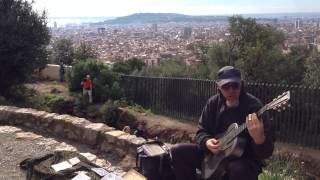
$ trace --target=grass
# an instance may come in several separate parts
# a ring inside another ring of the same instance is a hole
[[[286,154],[277,155],[273,155],[267,162],[268,162],[268,166],[264,168],[263,172],[259,175],[259,180],[300,180],[311,179],[311,178],[307,176],[306,171],[304,167],[304,162],[299,160],[293,156],[295,155],[293,154],[286,153]]]
[[[144,113],[150,116],[154,115],[154,113],[150,110],[152,109],[144,109],[141,105],[135,104],[131,106],[126,107],[130,110],[129,111],[139,112],[140,113]]]

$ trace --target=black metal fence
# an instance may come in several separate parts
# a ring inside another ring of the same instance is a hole
[[[126,98],[146,108],[150,108],[153,112],[181,119],[192,120],[197,121],[205,104],[209,97],[217,93],[217,89],[215,83],[210,80],[204,80],[180,78],[164,78],[150,77],[128,76],[122,76],[121,86],[125,90]],[[284,92],[289,90],[291,93],[291,97],[290,101],[291,107],[284,111],[279,113],[275,112],[271,112],[271,119],[277,135],[277,139],[283,142],[292,143],[315,148],[320,148],[320,89],[308,87],[260,83],[248,83],[247,87],[247,91],[259,98],[263,103],[267,103]]]

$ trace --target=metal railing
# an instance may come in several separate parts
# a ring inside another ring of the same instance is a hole
[[[182,78],[163,78],[153,77],[131,76],[122,76],[120,86],[124,89],[127,100],[134,102],[146,108],[150,108],[153,112],[181,119],[197,121],[206,102],[211,96],[217,93],[217,88],[213,80],[205,80]],[[291,107],[281,113],[271,112],[271,121],[276,132],[277,140],[284,142],[297,144],[316,148],[320,148],[320,88],[289,85],[258,83],[247,83],[246,87],[247,91],[260,99],[263,103],[267,103],[282,93],[289,90],[291,93],[291,97],[290,101]]]

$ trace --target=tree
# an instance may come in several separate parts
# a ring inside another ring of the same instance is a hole
[[[287,55],[285,68],[283,67],[281,72],[279,73],[284,74],[281,76],[285,77],[286,80],[288,84],[300,84],[303,82],[304,76],[306,70],[305,63],[306,65],[306,60],[310,57],[312,50],[305,45],[295,45],[291,47],[290,48],[290,53]]]
[[[311,86],[320,87],[320,53],[315,51],[314,51],[311,56],[311,57],[308,58],[305,63],[306,71],[304,75],[304,83],[309,86]]]
[[[0,94],[7,95],[11,87],[25,82],[36,69],[44,67],[47,62],[47,57],[46,46],[48,45],[50,38],[49,31],[47,27],[47,22],[46,13],[39,14],[32,9],[32,4],[24,0],[0,0],[0,63],[1,61],[0,70],[0,79],[1,83]]]
[[[230,48],[229,47],[228,48],[226,43],[222,43],[224,44],[215,44],[209,49],[208,54],[209,59],[209,63],[217,65],[220,67],[222,67],[228,65],[234,65],[233,62],[230,62],[229,59],[230,52],[229,51]]]
[[[145,67],[140,71],[134,74],[146,76],[163,77],[187,77],[191,75],[192,74],[188,74],[189,69],[188,68],[188,67],[184,61],[172,59],[168,59],[170,60],[161,61],[160,65],[158,66],[149,67]]]
[[[145,62],[144,64],[143,60],[136,58],[132,58],[127,61],[127,62],[131,70],[134,71],[136,70],[139,71],[145,66]]]
[[[67,74],[69,90],[76,92],[81,90],[81,82],[86,75],[89,74],[92,80],[93,84],[93,98],[95,102],[103,102],[109,99],[120,99],[122,96],[122,91],[119,85],[120,78],[117,74],[110,70],[108,66],[94,59],[89,59],[85,61],[79,61],[74,63],[71,71],[68,71]]]
[[[210,71],[216,73],[216,70],[223,66],[230,65],[238,67],[242,72],[243,75],[246,80],[251,81],[270,82],[275,83],[286,82],[290,81],[286,75],[293,72],[294,67],[290,68],[284,73],[285,68],[291,64],[287,60],[286,56],[282,54],[282,47],[285,37],[283,33],[278,31],[267,25],[257,23],[255,19],[249,18],[246,19],[239,16],[234,16],[229,19],[230,25],[228,29],[230,35],[226,37],[225,41],[219,44],[215,44],[209,49],[207,66],[209,67]],[[208,77],[213,78],[213,73]]]
[[[247,81],[269,82],[270,83],[281,83],[278,81],[283,80],[279,73],[279,69],[278,66],[284,62],[285,58],[281,53],[281,51],[277,50],[271,50],[261,44],[257,44],[256,47],[245,46],[243,53],[238,57],[242,57],[236,61],[236,66],[241,70],[244,77]]]
[[[257,23],[255,19],[249,18],[246,19],[238,16],[234,16],[229,19],[230,26],[229,29],[230,35],[227,41],[228,46],[230,49],[231,54],[235,54],[233,61],[235,61],[234,64],[242,71],[245,78],[250,81],[275,82],[279,78],[273,75],[277,75],[277,63],[282,63],[281,60],[283,60],[283,56],[281,52],[281,48],[285,38],[283,33],[278,31],[267,25]],[[270,75],[270,71],[275,72]]]
[[[273,49],[277,49],[284,43],[285,37],[283,33],[279,31],[277,31],[269,25],[265,25],[257,23],[255,19],[251,18],[244,18],[240,16],[234,16],[229,18],[229,22],[230,26],[228,30],[229,30],[230,35],[228,39],[228,43],[230,44],[230,48],[240,51],[240,52],[244,50],[246,46],[255,47],[259,44],[269,50]]]
[[[145,64],[141,59],[135,58],[131,58],[130,60],[124,61],[116,62],[113,66],[112,70],[115,72],[125,74],[130,74],[134,72],[135,71],[141,71],[141,70],[145,65]]]
[[[97,53],[92,46],[92,45],[87,42],[83,42],[85,41],[81,42],[79,47],[76,48],[75,55],[75,59],[80,60],[86,60],[90,58],[95,58],[97,57]]]
[[[208,58],[207,57],[208,52],[210,48],[210,47],[207,43],[201,42],[194,42],[193,44],[189,44],[186,48],[192,52],[197,58],[201,60],[202,60],[205,64]]]
[[[60,64],[61,62],[64,64],[70,65],[73,63],[74,59],[74,50],[72,41],[70,39],[66,39],[62,38],[64,39],[59,39],[54,43],[53,48],[53,54],[55,61],[56,64]]]
[[[115,72],[122,74],[127,74],[127,75],[131,73],[130,67],[129,67],[128,63],[121,61],[119,62],[117,62],[113,64],[112,70]]]

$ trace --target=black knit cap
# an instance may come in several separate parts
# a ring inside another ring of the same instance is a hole
[[[228,83],[232,82],[239,83],[240,85],[241,79],[241,75],[240,71],[232,66],[223,66],[218,72],[218,79],[216,81],[219,87],[220,86],[221,86]]]

